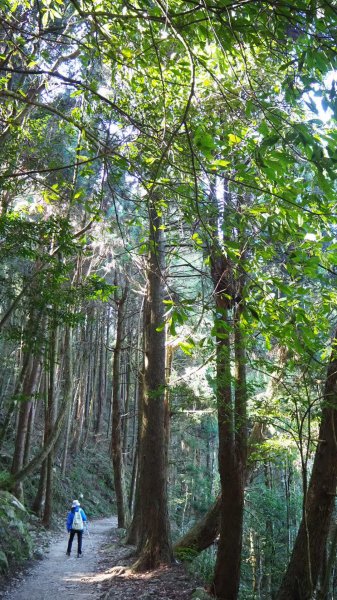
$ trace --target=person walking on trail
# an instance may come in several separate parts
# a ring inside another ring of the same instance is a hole
[[[75,534],[77,534],[77,551],[78,549],[77,556],[79,559],[82,555],[82,539],[84,526],[84,522],[87,522],[87,518],[85,513],[80,506],[80,502],[78,500],[74,500],[70,511],[67,517],[67,531],[70,533],[66,555],[70,557],[71,553],[72,545],[74,538]]]

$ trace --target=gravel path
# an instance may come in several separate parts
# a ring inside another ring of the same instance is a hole
[[[73,544],[72,555],[69,559],[66,555],[66,550],[68,537],[66,532],[61,536],[57,536],[51,544],[44,559],[33,566],[15,586],[1,594],[2,598],[10,600],[63,600],[86,599],[95,600],[99,598],[102,593],[100,580],[97,576],[101,549],[111,532],[117,525],[116,518],[112,517],[93,521],[89,525],[89,537],[85,532],[83,538],[83,556],[78,560],[77,555],[76,536]]]
[[[122,541],[123,537],[121,530],[117,530],[117,520],[115,516],[91,522],[89,526],[90,535],[84,534],[83,541],[83,558],[77,559],[77,538],[75,538],[71,558],[66,557],[68,534],[55,534],[41,561],[36,561],[22,573],[17,574],[11,585],[0,592],[0,600],[147,600],[190,600],[197,583],[194,577],[187,573],[182,565],[174,564],[169,567],[163,567],[150,572],[139,574],[133,573],[130,567],[134,560],[130,546],[125,546]]]

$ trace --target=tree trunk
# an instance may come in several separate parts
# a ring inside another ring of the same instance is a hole
[[[46,484],[47,474],[47,460],[44,460],[41,466],[40,473],[38,489],[31,508],[33,513],[38,516],[41,516],[42,514],[44,504]]]
[[[51,325],[49,355],[49,361],[48,384],[46,397],[47,401],[46,411],[45,432],[45,437],[47,444],[52,436],[55,424],[57,408],[56,377],[56,361],[58,353],[58,328],[52,323]],[[47,527],[51,527],[51,522],[53,510],[53,479],[54,445],[50,451],[47,458],[47,471],[46,484],[45,503],[42,523]]]
[[[337,478],[337,446],[336,442],[337,420],[337,352],[336,348],[337,336],[336,332],[333,344],[326,380],[324,392],[324,402],[319,433],[319,439],[306,499],[304,514],[299,529],[289,564],[277,595],[277,600],[308,600],[312,599],[317,583],[322,564],[330,523],[335,501]]]
[[[145,343],[144,336],[140,335],[141,324],[139,324],[137,337],[138,341],[137,354],[138,373],[136,389],[137,422],[136,433],[136,445],[133,457],[133,463],[132,480],[130,488],[129,504],[130,510],[133,506],[133,517],[130,525],[128,529],[126,543],[133,545],[138,545],[140,534],[140,524],[141,520],[140,509],[140,492],[139,469],[139,461],[143,415],[144,388],[145,354]],[[146,310],[144,305],[141,312],[143,319],[143,331],[145,331],[146,319]],[[139,344],[141,339],[142,347]]]
[[[130,426],[130,407],[131,385],[131,376],[130,359],[130,355],[127,351],[126,355],[125,366],[125,393],[124,416],[122,419],[123,441],[123,460],[125,465],[132,464],[132,455],[130,456],[129,432]],[[129,334],[130,342],[131,346],[131,337]]]
[[[14,453],[12,462],[11,473],[14,475],[20,471],[23,467],[25,450],[28,431],[30,411],[33,403],[32,396],[35,392],[36,386],[38,382],[39,374],[41,366],[39,357],[35,357],[30,359],[30,365],[26,373],[23,383],[22,392],[23,398],[21,401],[18,422]],[[23,488],[21,482],[16,482],[12,490],[14,495],[20,500],[23,500]]]
[[[149,207],[150,217],[150,231],[148,283],[148,294],[146,310],[145,345],[145,364],[143,418],[141,437],[139,469],[140,492],[139,496],[140,510],[140,536],[138,550],[140,555],[133,568],[138,571],[151,570],[162,564],[170,564],[172,560],[172,553],[168,515],[167,492],[166,412],[165,407],[165,327],[158,328],[164,321],[163,286],[164,260],[164,246],[162,237],[161,220],[156,210],[155,203]]]
[[[89,367],[88,362],[88,358],[87,343],[85,327],[82,325],[80,333],[80,347],[83,348],[81,356],[78,365],[78,375],[79,381],[77,393],[77,399],[74,410],[75,414],[73,435],[71,448],[75,455],[78,453],[82,438],[83,433],[84,413],[84,402],[86,386],[86,380],[85,375],[88,371]]]
[[[116,341],[114,350],[113,365],[112,400],[112,427],[111,448],[117,509],[118,523],[118,527],[125,528],[126,524],[126,512],[127,508],[125,495],[124,472],[124,468],[122,452],[122,440],[121,429],[122,425],[121,418],[121,403],[120,374],[121,356],[123,335],[124,321],[125,316],[124,311],[128,289],[126,286],[120,300],[115,299],[118,308],[117,313]]]
[[[36,408],[36,400],[33,400],[29,413],[28,421],[28,425],[24,451],[23,464],[24,466],[28,463],[30,459],[32,440],[32,438],[34,427]],[[41,372],[40,374],[40,380],[41,378]]]
[[[185,559],[193,558],[194,556],[210,546],[215,540],[219,533],[221,502],[221,494],[202,519],[195,524],[175,545],[174,548],[175,553]]]
[[[69,396],[64,396],[55,422],[53,426],[48,434],[48,438],[45,437],[43,446],[33,459],[17,473],[12,475],[9,481],[5,481],[0,489],[6,489],[17,482],[24,481],[24,479],[33,473],[45,461],[57,442],[61,433],[64,420],[68,407],[69,400]],[[49,393],[47,389],[45,393]]]
[[[97,394],[96,411],[95,428],[94,432],[97,437],[102,433],[103,417],[106,394],[106,354],[105,347],[106,325],[106,310],[101,316],[101,322],[100,324],[98,341],[99,347],[99,364],[98,371]]]
[[[97,368],[95,363],[97,358],[97,336],[94,335],[94,327],[96,316],[96,312],[93,307],[88,314],[88,320],[86,329],[86,333],[90,350],[87,358],[88,364],[86,376],[85,396],[84,405],[84,415],[83,430],[84,434],[81,443],[81,449],[85,448],[87,441],[90,429],[92,417],[92,411],[95,389],[95,384]]]
[[[327,558],[325,567],[322,574],[322,582],[321,589],[318,596],[319,600],[328,600],[332,597],[329,593],[330,581],[333,570],[334,565],[336,561],[337,539],[337,523],[333,523],[331,535],[331,541],[329,549],[326,550]]]
[[[71,427],[73,411],[74,409],[72,400],[73,386],[73,360],[72,337],[72,332],[69,326],[67,326],[65,334],[64,363],[64,384],[63,397],[66,397],[68,406],[66,423],[66,427],[61,470],[63,478],[66,473],[67,460]]]
[[[14,410],[15,409],[17,396],[21,393],[24,383],[27,377],[27,373],[31,365],[31,358],[28,352],[24,354],[23,362],[18,379],[16,383],[13,395],[1,428],[0,435],[0,450],[1,450]]]
[[[220,533],[214,577],[211,588],[212,593],[220,600],[237,600],[239,587],[242,541],[243,518],[247,444],[246,439],[246,390],[244,341],[241,335],[240,322],[241,306],[237,307],[234,319],[235,351],[236,373],[235,377],[234,398],[232,392],[231,369],[231,346],[229,333],[230,329],[228,313],[228,300],[224,300],[220,289],[217,298],[217,312],[222,315],[222,321],[217,323],[217,391],[219,441],[219,468],[222,494],[220,522]],[[219,285],[218,279],[215,285]]]

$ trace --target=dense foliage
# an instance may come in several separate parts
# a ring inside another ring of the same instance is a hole
[[[1,486],[28,500],[47,526],[53,522],[53,464],[66,480],[81,449],[110,445],[120,526],[135,525],[140,488],[146,479],[143,458],[149,413],[162,402],[162,435],[159,452],[168,466],[168,501],[173,536],[177,539],[202,517],[222,491],[222,520],[229,519],[231,494],[241,486],[242,505],[233,542],[241,559],[236,564],[236,583],[230,591],[221,575],[227,551],[222,528],[213,580],[216,545],[195,559],[218,598],[276,598],[302,521],[309,513],[311,471],[325,409],[335,411],[336,399],[326,387],[327,366],[334,359],[336,318],[336,85],[335,80],[337,12],[334,2],[313,0],[247,2],[243,0],[123,2],[116,0],[0,0],[0,158],[1,215],[0,220],[1,389],[0,406]],[[300,598],[310,598],[317,587],[322,599],[335,595],[334,526],[331,522],[324,541],[325,555],[306,588],[298,591]],[[166,348],[164,382],[151,383],[151,372],[160,371],[162,342]],[[197,546],[179,551],[188,560],[198,554]],[[235,465],[240,481],[231,481],[230,465]],[[145,549],[144,530],[138,538],[140,553]],[[160,307],[154,314],[156,284]],[[25,482],[33,472],[33,488]],[[219,447],[220,480],[216,461]]]

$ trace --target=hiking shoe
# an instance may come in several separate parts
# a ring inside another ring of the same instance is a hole
[[[67,551],[66,554],[69,558],[70,556],[70,552]]]
[[[82,556],[82,553],[78,553],[77,556],[79,558],[83,557]]]

